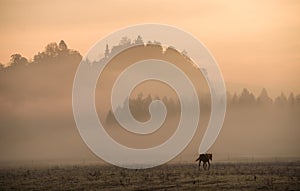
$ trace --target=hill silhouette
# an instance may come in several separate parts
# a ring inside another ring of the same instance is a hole
[[[12,54],[9,66],[0,65],[0,122],[0,160],[37,160],[60,159],[89,160],[96,159],[86,147],[78,134],[72,112],[72,87],[75,74],[82,57],[79,52],[68,48],[64,40],[57,43],[49,43],[44,50],[38,53],[31,59],[26,58],[19,54]],[[210,115],[210,97],[207,86],[200,70],[194,66],[187,57],[188,53],[181,53],[170,47],[163,51],[159,42],[143,42],[141,36],[132,41],[127,38],[122,39],[119,45],[108,45],[106,49],[112,48],[103,52],[104,58],[114,56],[109,65],[99,79],[96,91],[96,106],[101,122],[105,123],[107,132],[121,143],[133,147],[137,141],[125,136],[133,136],[138,139],[142,140],[140,147],[148,147],[157,144],[172,135],[176,127],[180,110],[178,97],[170,88],[158,83],[143,84],[135,89],[130,98],[130,109],[137,120],[144,121],[149,118],[148,104],[155,99],[160,99],[166,104],[168,111],[168,119],[162,132],[164,136],[155,135],[153,140],[122,133],[115,120],[110,106],[109,93],[115,78],[123,69],[136,61],[154,56],[174,63],[188,74],[195,85],[200,96],[201,118],[200,129],[189,147],[178,157],[190,158],[196,154],[200,140]],[[282,94],[273,99],[269,97],[267,90],[263,88],[259,95],[255,95],[245,88],[240,93],[228,92],[227,97],[227,111],[224,126],[218,139],[211,151],[222,157],[251,155],[272,157],[281,156],[300,157],[298,136],[299,132],[300,96],[293,93],[289,95]],[[114,51],[134,43],[138,45],[118,55],[114,55]],[[149,54],[140,56],[139,51],[148,50]],[[196,76],[200,77],[200,85],[198,80]]]

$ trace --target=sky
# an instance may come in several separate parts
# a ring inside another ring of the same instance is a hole
[[[70,48],[77,50],[84,55],[94,43],[112,32],[129,25],[145,23],[158,23],[172,25],[182,29],[192,34],[206,45],[217,61],[224,76],[228,89],[232,91],[240,91],[241,87],[246,87],[257,95],[264,86],[272,97],[278,96],[282,90],[287,94],[291,92],[300,93],[300,5],[300,1],[293,0],[271,1],[194,1],[190,0],[176,1],[167,0],[162,2],[157,0],[124,1],[120,0],[102,1],[95,0],[89,1],[81,0],[75,1],[67,0],[63,1],[55,0],[48,1],[28,0],[0,0],[0,63],[7,64],[12,54],[19,53],[28,58],[32,58],[37,52],[42,51],[49,42],[58,42],[63,38]]]

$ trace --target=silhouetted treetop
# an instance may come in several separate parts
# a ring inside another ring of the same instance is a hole
[[[282,92],[280,96],[276,97],[274,103],[276,104],[274,105],[282,106],[286,105],[287,101],[287,97],[285,96],[283,92]]]
[[[294,105],[295,103],[295,98],[294,93],[291,93],[288,98],[288,102],[290,105]]]
[[[119,43],[120,46],[127,46],[131,45],[131,39],[130,39],[127,37],[122,37],[122,38]]]
[[[236,93],[234,93],[234,95],[232,97],[232,102],[231,100],[232,104],[237,105],[239,101],[239,99]]]
[[[263,88],[260,94],[257,99],[258,104],[272,104],[272,99],[269,97],[267,92],[265,88]]]
[[[12,55],[11,56],[10,63],[8,63],[12,66],[18,66],[22,65],[24,66],[28,64],[28,60],[20,54],[14,54]]]
[[[141,36],[139,34],[136,40],[135,39],[135,44],[144,44],[144,43]]]
[[[246,88],[244,88],[239,99],[239,104],[254,104],[255,102],[255,98],[253,94],[249,92],[250,91]]]
[[[52,58],[69,56],[82,56],[77,51],[69,49],[68,48],[66,44],[62,39],[59,44],[58,46],[57,43],[50,43],[46,46],[44,51],[43,52],[39,52],[38,54],[34,56],[33,61],[35,63],[41,62],[43,60],[48,60]]]
[[[108,47],[108,44],[106,44],[106,47],[104,55],[106,59],[107,58],[108,58],[110,54],[110,51]]]
[[[62,39],[59,44],[59,50],[62,51],[66,51],[68,49],[66,44]]]

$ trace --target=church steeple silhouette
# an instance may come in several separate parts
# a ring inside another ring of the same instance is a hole
[[[106,44],[105,54],[105,58],[108,58],[110,54],[109,47],[108,49],[108,44]]]

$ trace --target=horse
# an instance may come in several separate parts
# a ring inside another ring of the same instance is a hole
[[[210,167],[210,159],[212,162],[212,154],[207,153],[205,154],[200,154],[198,158],[197,157],[196,162],[199,161],[199,165],[197,166],[199,166],[199,170],[200,170],[201,164],[202,161],[203,163],[203,169],[206,170],[206,163],[208,163],[208,171]]]

